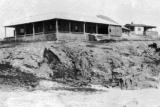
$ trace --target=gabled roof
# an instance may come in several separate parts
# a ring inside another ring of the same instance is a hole
[[[38,15],[32,16],[27,17],[11,21],[5,24],[6,27],[12,27],[18,25],[30,23],[42,21],[54,19],[63,19],[68,20],[79,21],[86,22],[99,23],[104,24],[117,25],[121,26],[118,23],[109,18],[105,16],[100,15],[96,16],[97,15],[92,15],[82,14],[84,15],[69,13],[59,12],[57,13],[51,13]]]
[[[110,21],[119,25],[118,23],[109,17],[104,15],[98,15],[96,16],[107,21]]]

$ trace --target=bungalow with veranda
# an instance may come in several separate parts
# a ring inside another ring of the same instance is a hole
[[[5,36],[7,41],[6,31],[7,33],[7,28],[14,28],[14,37],[8,39],[10,39],[20,41],[34,41],[53,40],[70,40],[74,41],[77,40],[82,41],[86,41],[88,40],[88,36],[87,35],[91,33],[99,34],[105,36],[106,38],[115,37],[121,37],[122,33],[122,30],[121,25],[109,18],[109,17],[101,15],[93,16],[95,15],[84,15],[65,13],[53,13],[49,14],[46,14],[34,16],[29,17],[20,19],[10,22],[9,23],[5,25]]]

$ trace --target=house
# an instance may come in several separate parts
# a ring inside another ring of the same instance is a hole
[[[131,33],[134,34],[142,36],[158,36],[158,32],[156,30],[155,32],[156,26],[147,25],[143,24],[136,24],[130,23],[132,24],[126,24],[125,27],[131,30]]]
[[[74,41],[77,40],[82,41],[86,41],[88,40],[88,36],[87,35],[92,33],[99,34],[100,34],[108,38],[113,36],[114,37],[120,37],[122,33],[122,30],[121,25],[109,18],[109,17],[101,15],[96,15],[98,16],[93,15],[89,16],[90,15],[83,15],[67,13],[63,13],[59,12],[60,13],[54,13],[38,15],[25,18],[13,21],[5,25],[5,30],[6,32],[7,28],[14,28],[14,37],[11,38],[14,40],[25,41],[54,40],[70,40]]]

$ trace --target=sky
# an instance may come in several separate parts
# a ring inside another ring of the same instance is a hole
[[[127,23],[131,23],[131,22],[135,23],[153,25],[157,26],[159,28],[157,29],[160,33],[160,0],[109,0],[0,0],[0,38],[4,38],[4,27],[3,27],[7,22],[12,20],[16,20],[19,18],[23,18],[40,14],[56,12],[72,12],[89,14],[93,14],[97,15],[98,14],[102,14],[110,17],[119,23],[123,25]],[[7,30],[7,36],[10,36],[14,33],[12,33]]]

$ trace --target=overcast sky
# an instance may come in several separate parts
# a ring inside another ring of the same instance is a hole
[[[160,0],[110,0],[0,0],[0,37],[3,37],[4,33],[4,30],[2,26],[8,21],[23,17],[45,13],[56,12],[56,11],[65,12],[63,11],[72,12],[82,13],[93,14],[103,14],[110,17],[116,21],[123,25],[127,23],[132,23],[130,22],[138,23],[154,25],[160,27]]]

